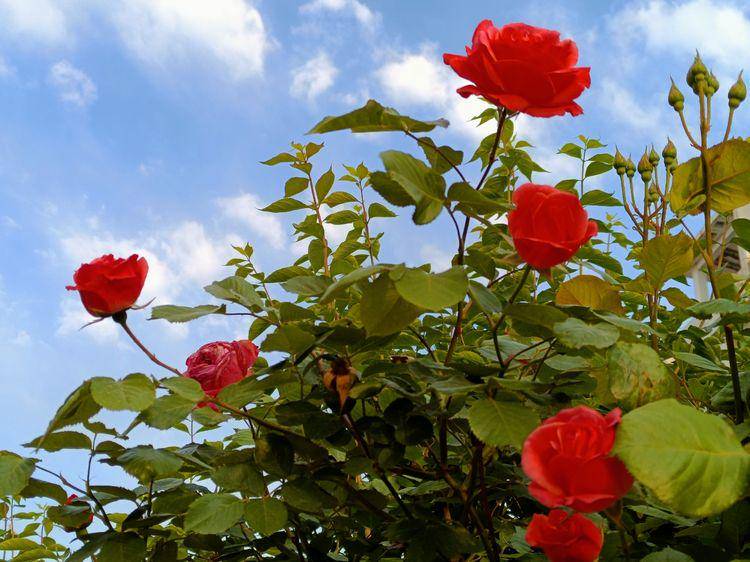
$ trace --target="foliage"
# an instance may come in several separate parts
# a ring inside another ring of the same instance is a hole
[[[750,385],[746,327],[750,318],[744,283],[713,257],[725,242],[694,236],[686,227],[689,213],[725,213],[750,200],[745,165],[750,159],[750,144],[736,138],[708,147],[706,115],[702,110],[701,141],[691,138],[700,156],[679,166],[668,145],[661,159],[653,149],[636,165],[598,140],[580,136],[559,151],[580,163],[581,176],[559,182],[556,188],[577,194],[585,208],[604,219],[596,219],[599,233],[568,262],[539,273],[522,266],[503,218],[511,208],[514,189],[543,173],[528,143],[513,133],[514,112],[490,105],[476,120],[496,126],[471,154],[421,135],[447,122],[414,120],[370,100],[363,108],[321,121],[311,131],[398,132],[416,141],[414,152],[383,151],[381,169],[371,170],[362,163],[334,168],[320,164],[323,143],[297,143],[263,163],[287,167],[289,177],[265,212],[294,216],[294,237],[307,251],[290,265],[267,273],[255,269],[253,245],[238,246],[227,277],[206,287],[206,302],[152,307],[152,320],[183,323],[230,314],[248,322],[248,339],[260,341],[262,354],[251,375],[213,395],[156,358],[153,372],[129,374],[121,380],[97,377],[79,383],[56,412],[45,433],[27,444],[33,457],[0,452],[0,513],[6,521],[0,549],[17,554],[14,560],[52,559],[120,561],[225,560],[305,560],[394,561],[541,559],[523,539],[531,515],[547,511],[529,494],[519,460],[525,438],[546,418],[573,405],[625,410],[613,450],[638,481],[626,497],[594,520],[605,536],[600,560],[735,560],[747,555],[750,521],[747,397]],[[403,243],[378,231],[399,214],[457,231],[453,265],[446,272],[380,261],[382,245]],[[88,462],[104,463],[127,474],[110,484],[70,480],[48,469],[48,451],[79,450]],[[64,504],[71,491],[90,504],[97,520],[89,530],[77,529],[70,552],[49,535],[80,524],[81,506]],[[689,297],[685,277],[697,258],[711,280],[714,300],[700,304]],[[171,446],[134,445],[127,436],[137,425],[171,432],[177,441]],[[132,421],[127,427],[108,428],[106,411],[125,411]],[[750,227],[735,220],[738,244],[750,239]],[[330,224],[347,229],[338,245],[328,236]],[[27,511],[38,497],[58,505]],[[700,85],[697,93],[702,109],[710,97]],[[128,330],[124,314],[112,318]]]

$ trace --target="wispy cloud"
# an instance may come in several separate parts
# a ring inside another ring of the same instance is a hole
[[[338,74],[338,70],[330,58],[324,51],[299,66],[291,70],[292,80],[289,93],[294,97],[301,98],[305,98],[311,101],[315,100],[318,96],[328,90],[334,83],[335,79]]]
[[[97,98],[97,87],[87,74],[73,65],[68,60],[62,60],[51,66],[48,77],[50,84],[56,88],[62,101],[82,108],[87,106],[94,102]]]
[[[372,10],[364,3],[359,0],[312,0],[300,7],[300,12],[304,13],[335,12],[352,15],[358,22],[364,26],[371,27],[377,24],[380,20],[380,15]]]

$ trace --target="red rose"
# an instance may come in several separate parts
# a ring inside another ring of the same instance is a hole
[[[67,286],[67,290],[77,290],[84,306],[90,314],[100,317],[107,317],[131,308],[140,295],[148,272],[148,264],[146,259],[135,254],[126,259],[116,258],[109,254],[98,258],[87,264],[82,264],[74,274],[75,285]]]
[[[71,532],[84,529],[86,528],[93,522],[94,516],[93,512],[91,512],[90,507],[87,502],[82,501],[84,500],[79,500],[77,494],[72,494],[66,499],[65,505],[84,506],[88,508],[90,512],[88,520],[79,525],[75,527],[67,527],[64,529],[68,532]]]
[[[533,547],[541,548],[551,562],[594,562],[598,557],[603,544],[603,534],[596,524],[579,513],[569,514],[563,510],[556,509],[551,511],[548,515],[534,514],[526,532],[526,542]]]
[[[464,97],[478,95],[497,105],[514,112],[519,112],[538,117],[548,117],[565,114],[580,115],[584,110],[574,101],[590,84],[590,69],[586,67],[574,67],[578,59],[577,45],[571,40],[561,41],[558,32],[519,23],[508,24],[499,29],[489,20],[484,20],[478,26],[474,34],[471,48],[466,48],[467,56],[444,54],[444,61],[461,77],[474,83],[460,88],[457,92]]]
[[[598,233],[597,223],[589,219],[579,200],[574,194],[556,189],[550,186],[527,183],[516,189],[513,194],[514,209],[508,214],[508,230],[513,239],[516,250],[523,261],[536,269],[545,270],[568,260],[591,238]]]
[[[605,416],[588,407],[581,406],[564,410],[546,420],[530,434],[523,445],[522,456],[522,468],[531,481],[529,491],[538,501],[549,507],[566,506],[581,512],[594,512],[606,509],[627,493],[633,482],[633,478],[620,460],[609,455],[614,444],[616,428],[621,418],[621,411],[617,408]]]
[[[216,342],[205,344],[187,359],[185,376],[192,378],[199,382],[204,392],[213,398],[225,387],[239,381],[252,373],[251,368],[258,356],[258,347],[249,340],[240,340],[232,342]]]

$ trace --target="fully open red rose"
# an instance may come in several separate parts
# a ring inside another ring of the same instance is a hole
[[[100,317],[106,317],[128,309],[136,302],[143,288],[148,271],[148,264],[146,259],[135,254],[126,259],[114,257],[110,254],[99,257],[88,264],[82,264],[74,274],[74,281],[75,285],[67,286],[67,290],[77,290],[84,306],[90,314]]]
[[[526,532],[526,542],[533,547],[541,548],[551,562],[594,562],[598,557],[603,544],[603,534],[596,524],[581,514],[571,514],[559,509],[551,510],[550,515],[534,514]]]
[[[578,59],[577,45],[571,40],[561,41],[558,32],[519,23],[509,24],[497,29],[490,20],[483,20],[474,33],[472,46],[466,48],[466,56],[450,54],[444,54],[444,62],[452,67],[458,75],[474,84],[460,87],[458,93],[464,97],[472,95],[482,96],[496,105],[537,117],[548,117],[565,114],[580,115],[584,110],[574,101],[590,84],[590,69],[586,67],[574,67]]]
[[[594,512],[606,509],[627,493],[633,482],[633,478],[620,460],[610,455],[615,439],[616,428],[621,418],[621,411],[617,408],[605,416],[588,407],[580,406],[564,410],[544,421],[542,425],[533,431],[525,441],[522,452],[522,468],[531,481],[529,491],[539,501],[550,508],[566,506],[581,512]]]
[[[598,233],[597,223],[589,219],[579,200],[574,194],[556,189],[550,186],[527,183],[516,189],[513,194],[514,209],[508,215],[508,228],[516,249],[522,260],[536,269],[545,270],[568,260],[591,238]]]
[[[251,369],[258,356],[258,347],[249,340],[240,340],[232,342],[216,342],[205,344],[187,359],[185,376],[192,378],[199,382],[204,392],[213,398],[225,387],[239,381],[252,373]]]

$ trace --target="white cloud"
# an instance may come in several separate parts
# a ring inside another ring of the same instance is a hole
[[[14,70],[2,55],[0,55],[0,78],[10,76],[14,74]]]
[[[626,42],[625,49],[635,41],[640,42],[645,41],[647,50],[658,50],[672,54],[681,52],[687,54],[694,53],[697,48],[710,66],[712,58],[722,65],[735,67],[742,55],[750,50],[750,19],[745,11],[729,2],[717,0],[690,0],[686,2],[677,2],[661,0],[653,0],[635,9],[629,5],[611,18],[612,26],[617,28],[617,34]],[[739,69],[732,68],[733,72]]]
[[[74,66],[68,60],[62,60],[51,66],[48,77],[49,81],[58,91],[61,100],[79,107],[85,107],[94,102],[97,98],[97,90],[96,86],[87,74]]]
[[[190,68],[198,59],[222,65],[231,79],[242,80],[252,76],[262,75],[265,57],[272,44],[260,12],[245,0],[129,0],[121,3],[114,15],[114,22],[127,49],[140,61],[159,70],[170,70],[176,65]]]
[[[290,94],[295,97],[302,98],[306,98],[311,101],[330,88],[333,84],[338,73],[338,70],[326,53],[322,52],[307,61],[302,65],[292,70],[292,82],[290,88]]]
[[[351,14],[360,24],[367,27],[371,27],[375,25],[379,22],[380,18],[379,14],[373,11],[365,4],[359,0],[312,0],[300,7],[300,12],[305,13],[318,13],[324,11],[328,11]]]
[[[287,238],[283,224],[279,218],[269,213],[264,213],[259,210],[265,206],[255,194],[244,193],[234,197],[218,199],[216,203],[226,217],[239,222],[251,229],[253,233],[261,238],[273,248],[279,250],[285,249]]]
[[[0,29],[3,35],[14,37],[26,43],[30,41],[41,43],[47,46],[56,46],[68,42],[70,38],[67,19],[64,5],[58,0],[0,0]]]
[[[604,109],[617,121],[639,130],[647,132],[657,132],[661,130],[661,115],[659,111],[663,104],[650,104],[636,99],[630,91],[622,84],[608,78],[603,81],[598,96]]]
[[[447,270],[451,267],[454,254],[444,249],[432,244],[426,244],[420,248],[420,258],[431,264],[433,271],[440,272]]]
[[[88,325],[92,320],[92,318],[81,305],[80,301],[76,298],[69,296],[62,301],[60,307],[60,314],[58,320],[58,327],[56,333],[60,336],[67,336],[81,332],[85,335],[93,339],[97,344],[111,344],[119,341],[119,328],[113,321],[105,320]]]

